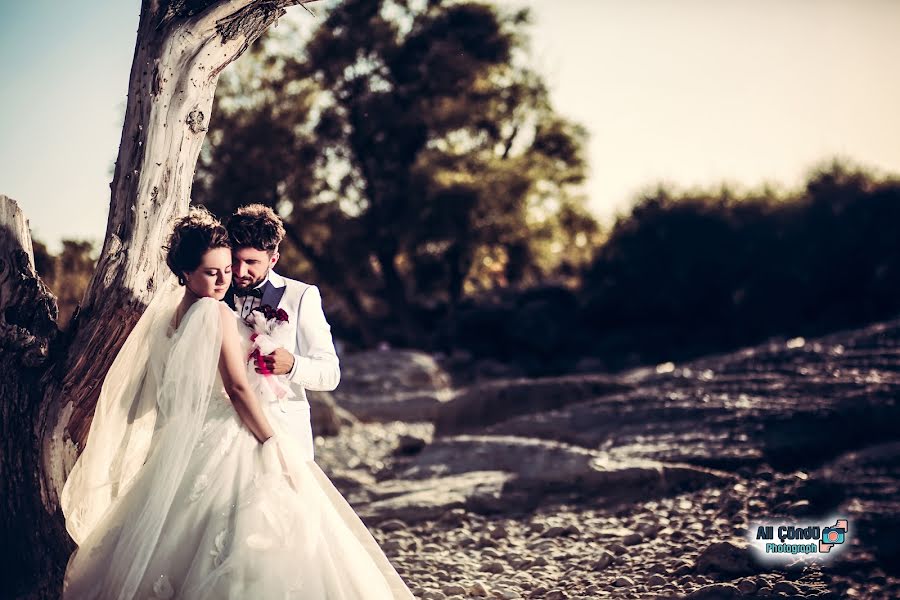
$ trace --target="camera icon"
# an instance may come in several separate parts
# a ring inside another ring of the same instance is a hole
[[[822,541],[823,541],[829,544],[840,544],[844,542],[844,535],[846,530],[842,528],[832,527],[825,527],[822,533]]]
[[[835,525],[830,527],[824,527],[822,533],[819,543],[819,552],[830,552],[831,548],[836,544],[843,544],[845,540],[845,535],[848,528],[848,520],[844,519],[838,519]]]

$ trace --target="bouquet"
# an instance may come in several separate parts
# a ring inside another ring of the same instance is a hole
[[[282,309],[276,309],[267,304],[253,309],[244,321],[253,332],[250,337],[252,345],[247,361],[254,363],[260,370],[268,385],[279,401],[294,396],[289,385],[280,378],[274,377],[262,357],[282,346],[273,339],[277,329],[288,325],[288,314]]]

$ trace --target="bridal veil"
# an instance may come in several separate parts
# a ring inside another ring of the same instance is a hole
[[[88,537],[107,511],[127,490],[135,476],[152,455],[152,466],[148,465],[153,493],[142,499],[140,508],[119,537],[109,573],[116,575],[108,582],[110,597],[130,597],[142,578],[198,437],[217,377],[222,334],[220,303],[212,298],[201,298],[189,307],[180,324],[169,340],[170,322],[183,292],[179,289],[165,288],[153,299],[122,347],[104,380],[85,448],[64,485],[61,501],[67,529],[75,542],[80,545]]]

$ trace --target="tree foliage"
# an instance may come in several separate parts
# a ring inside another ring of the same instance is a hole
[[[676,195],[662,188],[641,198],[629,215],[616,223],[584,278],[582,330],[603,333],[583,342],[582,351],[612,357],[632,354],[642,362],[698,354],[759,341],[770,335],[811,335],[894,315],[900,308],[900,243],[889,224],[900,218],[900,180],[881,177],[835,160],[814,170],[803,189],[781,195],[769,189],[741,194],[727,189]]]
[[[365,342],[385,338],[401,344],[428,345],[436,342],[436,321],[452,332],[455,312],[464,297],[499,288],[525,288],[556,274],[572,274],[589,258],[598,227],[577,192],[585,176],[584,129],[553,111],[544,82],[528,65],[527,12],[501,13],[491,5],[469,2],[348,0],[333,8],[305,45],[298,47],[289,36],[271,36],[248,58],[257,68],[238,71],[219,89],[214,123],[201,159],[194,199],[226,214],[242,203],[260,201],[275,207],[287,222],[289,241],[297,261],[292,268],[325,286],[338,298],[340,315]]]
[[[42,280],[56,297],[59,310],[58,326],[65,330],[84,295],[94,271],[96,263],[94,246],[90,241],[63,239],[60,253],[56,255],[51,254],[44,243],[33,239],[35,267]]]

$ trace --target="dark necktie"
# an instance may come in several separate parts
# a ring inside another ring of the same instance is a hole
[[[245,298],[250,297],[261,298],[263,295],[263,288],[265,287],[265,283],[261,286],[250,290],[244,294],[235,294],[236,297]]]
[[[235,294],[235,297],[241,299],[241,306],[240,313],[242,318],[246,318],[246,317],[258,303],[253,298],[257,298],[261,299],[264,293],[264,291],[268,282],[264,282],[263,284],[256,288],[250,290],[245,294]]]

